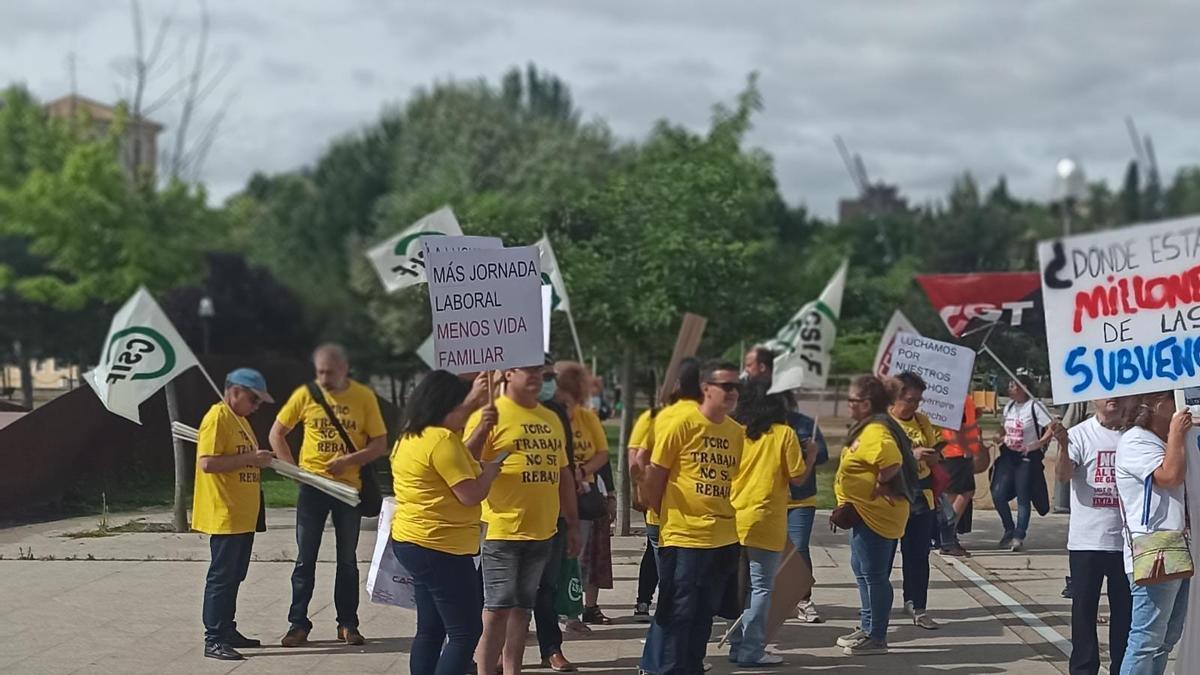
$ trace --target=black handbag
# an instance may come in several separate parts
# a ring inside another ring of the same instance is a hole
[[[360,465],[359,511],[362,517],[370,518],[379,516],[382,506],[382,494],[376,477],[369,464]],[[305,384],[311,396],[321,407],[335,428],[344,444],[348,454],[357,450],[345,429],[326,400],[323,393],[316,383],[311,381]]]
[[[590,484],[590,489],[582,493],[578,494],[578,519],[591,521],[596,520],[607,514],[607,506],[605,498],[600,492],[596,484]]]

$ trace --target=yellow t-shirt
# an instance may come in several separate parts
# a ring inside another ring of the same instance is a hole
[[[428,427],[420,435],[402,437],[396,442],[391,458],[394,493],[397,504],[391,530],[393,539],[454,555],[476,555],[479,549],[481,506],[464,506],[450,488],[464,481],[478,477],[481,469],[457,434],[443,427]]]
[[[865,428],[853,444],[843,449],[834,484],[835,495],[838,504],[852,503],[868,526],[876,533],[888,539],[900,539],[904,533],[909,513],[909,504],[903,497],[893,498],[891,504],[882,496],[872,498],[879,471],[888,466],[901,464],[902,460],[899,448],[886,427],[880,423],[872,423]]]
[[[805,474],[805,465],[795,430],[784,424],[775,424],[757,439],[745,441],[737,476],[733,482],[731,502],[735,509],[738,538],[743,546],[773,551],[783,551],[787,538],[787,505],[790,479]]]
[[[734,509],[730,501],[733,480],[737,474],[743,449],[744,429],[729,417],[718,423],[713,423],[700,413],[698,406],[693,410],[669,417],[661,427],[656,422],[655,441],[651,459],[652,463],[668,471],[660,516],[660,545],[687,548],[715,548],[738,543]]]
[[[498,413],[498,422],[486,439],[481,455],[482,461],[491,461],[503,452],[513,453],[504,462],[483,504],[482,517],[487,524],[486,539],[491,540],[516,540],[539,541],[548,539],[555,534],[560,509],[559,492],[560,470],[567,465],[564,430],[558,415],[540,404],[532,408],[525,408],[506,396],[500,396],[495,403]],[[481,419],[481,411],[476,411],[465,425],[464,438],[469,438]]]
[[[217,456],[255,453],[257,444],[242,427],[236,415],[225,405],[219,403],[211,407],[201,422],[197,444],[197,460],[195,473],[192,524],[192,530],[210,534],[239,534],[255,532],[261,506],[260,487],[260,468],[247,466],[223,473],[207,473],[201,469],[199,459],[205,456]]]
[[[913,447],[923,447],[932,448],[941,441],[940,435],[924,413],[917,412],[910,420],[902,420],[892,416],[912,442]],[[924,462],[918,462],[918,478],[923,480],[930,475],[932,469]],[[926,489],[922,491],[930,509],[934,506],[932,489]]]
[[[645,410],[637,419],[631,431],[628,447],[633,448],[641,448],[647,450],[652,450],[654,441],[654,431],[656,420],[664,411],[659,411],[658,415],[652,415],[652,410]],[[647,507],[645,514],[645,521],[648,526],[660,524],[657,514],[654,510]]]
[[[607,438],[600,420],[594,411],[577,405],[569,415],[573,436],[573,448],[576,465],[581,467],[599,453],[607,457],[608,453],[608,445]],[[595,482],[595,475],[589,477],[589,482]]]
[[[357,489],[361,487],[360,470],[358,466],[349,467],[335,476],[326,469],[329,462],[342,454],[356,450],[344,448],[344,442],[322,408],[311,396],[306,386],[299,386],[277,414],[277,421],[289,430],[304,421],[303,438],[298,457],[299,467],[338,481]],[[323,390],[326,401],[335,412],[357,449],[361,451],[370,439],[386,435],[387,431],[381,415],[377,397],[371,389],[351,379],[346,390],[336,394]]]

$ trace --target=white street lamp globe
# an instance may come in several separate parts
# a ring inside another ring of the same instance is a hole
[[[1056,196],[1060,199],[1083,199],[1086,195],[1086,177],[1081,165],[1075,159],[1067,157],[1059,160],[1056,165]]]
[[[197,312],[199,317],[207,319],[211,318],[215,316],[215,307],[211,297],[205,296],[200,300]]]

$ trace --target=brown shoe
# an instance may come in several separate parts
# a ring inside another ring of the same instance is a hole
[[[542,662],[543,667],[548,667],[557,672],[576,672],[576,666],[566,659],[561,652],[555,652]]]
[[[307,644],[308,640],[309,631],[300,627],[292,627],[281,640],[281,646],[287,648],[299,647]]]
[[[344,641],[347,645],[354,646],[360,646],[365,644],[365,639],[361,633],[355,628],[340,627],[338,630],[338,639]]]

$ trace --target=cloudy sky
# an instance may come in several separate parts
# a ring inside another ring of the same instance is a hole
[[[371,122],[385,105],[405,100],[415,87],[437,80],[485,77],[494,82],[509,66],[534,62],[566,79],[586,117],[601,117],[622,137],[641,138],[659,117],[703,129],[714,102],[732,100],[751,71],[759,71],[766,107],[750,140],[773,155],[785,197],[826,216],[835,213],[837,199],[854,191],[832,140],[839,133],[863,157],[871,179],[894,182],[915,202],[938,198],[965,168],[987,184],[1006,174],[1015,193],[1045,199],[1052,192],[1054,163],[1064,155],[1076,156],[1091,177],[1117,184],[1132,151],[1123,120],[1129,114],[1152,137],[1164,175],[1200,160],[1200,137],[1193,128],[1200,105],[1200,51],[1194,47],[1200,3],[1186,0],[1134,3],[1101,0],[858,2],[686,0],[470,0],[411,2],[392,0],[211,0],[214,56],[234,63],[213,105],[228,95],[231,105],[202,177],[219,197],[237,190],[253,171],[286,171],[312,162],[332,137]],[[124,80],[117,70],[133,50],[128,3],[120,0],[4,0],[0,5],[0,82],[23,81],[40,99],[49,100],[69,91],[68,55],[74,53],[79,93],[108,102],[118,96]],[[171,46],[196,33],[198,5],[187,0],[144,0],[147,23],[175,12]],[[178,112],[165,108],[158,116],[170,128]],[[171,85],[173,70],[156,82],[159,90]]]

